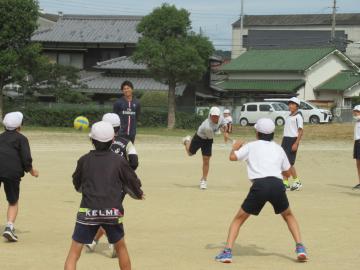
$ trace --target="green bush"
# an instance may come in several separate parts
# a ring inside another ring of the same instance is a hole
[[[149,107],[166,108],[167,110],[168,102],[168,97],[167,92],[161,92],[157,91],[151,92],[150,91],[144,93],[141,98],[140,101],[142,107]]]
[[[86,116],[91,124],[102,119],[103,114],[113,111],[110,106],[94,106],[57,104],[52,107],[46,106],[42,106],[38,104],[26,104],[26,108],[16,107],[8,108],[7,112],[18,110],[23,112],[25,125],[51,127],[71,127],[75,118],[79,116]],[[140,120],[139,118],[138,126],[142,127],[167,127],[167,111],[156,109],[150,109],[146,108],[141,111]],[[197,129],[205,117],[187,113],[177,112],[176,115],[176,128],[183,129]]]

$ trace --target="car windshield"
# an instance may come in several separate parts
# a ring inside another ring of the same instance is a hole
[[[283,103],[279,103],[281,102],[277,103],[274,103],[272,104],[275,110],[278,111],[287,111],[289,110],[287,105]]]

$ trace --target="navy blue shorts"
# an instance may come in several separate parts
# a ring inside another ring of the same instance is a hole
[[[97,232],[100,227],[102,227],[106,232],[107,237],[110,244],[114,244],[116,243],[124,237],[124,233],[123,224],[107,225],[109,224],[95,225],[86,225],[78,223],[76,223],[74,231],[72,238],[75,241],[82,244],[90,244],[92,243]]]
[[[283,137],[282,143],[281,145],[287,156],[290,164],[293,166],[295,163],[296,159],[297,151],[292,151],[292,147],[295,142],[296,142],[297,138],[298,137]]]
[[[2,182],[3,183],[6,196],[7,200],[10,205],[14,205],[18,202],[19,198],[20,188],[20,180],[12,180],[1,178],[0,179],[0,189],[1,187]]]
[[[270,202],[274,208],[275,214],[279,214],[283,212],[289,208],[289,204],[284,185],[282,180],[275,177],[265,177],[267,178],[256,179],[254,180],[249,192],[241,207],[247,213],[253,215],[259,215],[266,202]]]

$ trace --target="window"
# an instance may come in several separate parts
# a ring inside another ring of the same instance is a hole
[[[247,105],[247,111],[257,111],[257,105]]]
[[[263,104],[259,106],[259,110],[263,112],[269,112],[271,107],[271,106],[267,104]]]
[[[59,53],[58,56],[58,64],[66,66],[72,66],[82,70],[83,67],[83,54],[77,53]]]
[[[312,110],[313,108],[309,105],[303,102],[301,102],[300,105],[300,109],[305,110]]]

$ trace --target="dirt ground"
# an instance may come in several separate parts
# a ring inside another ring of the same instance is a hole
[[[129,198],[125,200],[125,226],[126,238],[134,269],[141,270],[279,269],[343,269],[358,269],[360,257],[360,235],[359,231],[360,203],[360,193],[351,190],[357,179],[354,161],[352,157],[352,139],[304,141],[300,148],[296,165],[304,186],[302,191],[288,193],[291,206],[298,219],[310,259],[307,263],[302,264],[295,262],[294,243],[281,217],[274,215],[271,206],[267,204],[259,217],[250,218],[241,231],[234,250],[233,264],[225,265],[215,262],[213,258],[223,246],[230,222],[240,206],[250,187],[247,177],[245,164],[228,161],[229,146],[223,144],[221,138],[217,138],[213,151],[208,190],[200,191],[197,186],[201,175],[201,156],[187,157],[178,137],[139,135],[136,144],[140,159],[138,174],[142,180],[146,201],[135,201]],[[40,170],[40,178],[24,177],[21,187],[20,211],[16,224],[19,239],[19,243],[10,243],[0,240],[0,270],[61,269],[68,251],[75,222],[75,216],[81,197],[74,191],[71,181],[71,175],[80,156],[90,150],[91,146],[86,133],[52,132],[31,130],[26,132],[31,144],[35,166]],[[117,269],[117,260],[108,258],[107,240],[103,239],[96,252],[91,254],[84,251],[78,265],[78,269]],[[6,201],[2,189],[0,195],[0,208],[1,220],[5,221]],[[246,135],[246,141],[253,139]]]

